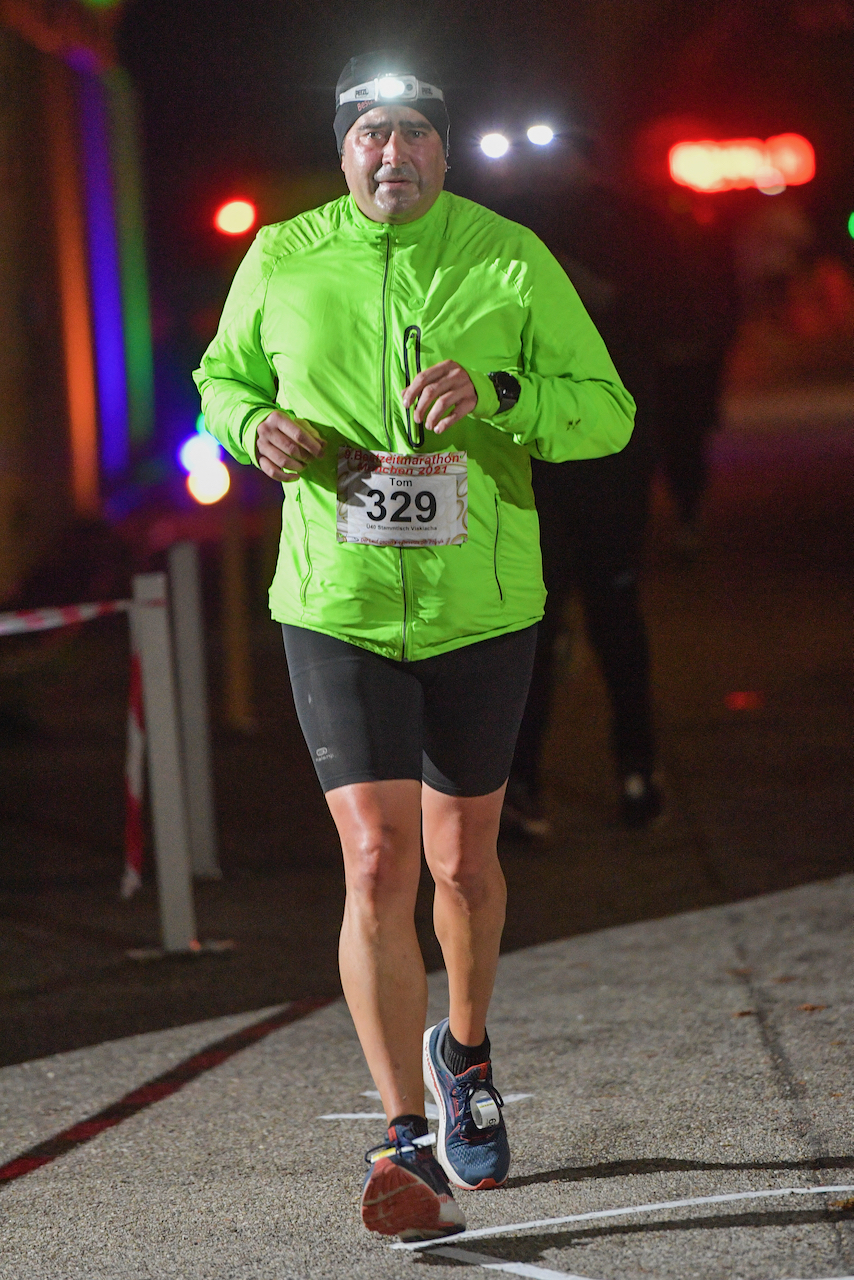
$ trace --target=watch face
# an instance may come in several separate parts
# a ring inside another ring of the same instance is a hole
[[[521,390],[519,382],[513,375],[503,371],[497,371],[489,375],[498,395],[500,404],[499,412],[512,407],[517,403]]]

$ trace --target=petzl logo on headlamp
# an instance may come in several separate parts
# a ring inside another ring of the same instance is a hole
[[[389,73],[362,83],[341,93],[337,103],[339,107],[348,102],[398,101],[396,102],[415,101],[421,98],[444,100],[444,94],[438,87],[421,81],[410,75],[394,75]]]

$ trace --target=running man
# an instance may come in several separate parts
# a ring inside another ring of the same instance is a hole
[[[279,561],[270,591],[271,614],[281,625],[299,720],[342,845],[347,893],[339,955],[344,994],[388,1120],[388,1139],[370,1153],[360,1210],[367,1229],[419,1240],[461,1231],[466,1222],[450,1188],[494,1188],[506,1181],[510,1158],[500,1095],[493,1082],[486,1019],[496,971],[507,896],[496,845],[504,791],[527,693],[544,596],[529,456],[556,462],[607,455],[622,449],[631,434],[633,403],[563,270],[532,232],[444,190],[449,125],[442,87],[416,57],[374,54],[351,59],[337,83],[334,131],[350,195],[260,232],[235,276],[218,331],[197,374],[207,426],[238,461],[255,465],[285,488]],[[434,922],[449,978],[450,1017],[424,1032],[428,988],[414,923],[422,844],[435,883]],[[441,1114],[435,1155],[425,1116],[425,1082]]]

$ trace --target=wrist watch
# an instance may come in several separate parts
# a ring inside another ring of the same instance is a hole
[[[498,414],[512,409],[516,405],[521,393],[521,387],[519,381],[511,374],[505,371],[489,372],[488,376],[497,394],[499,401]]]

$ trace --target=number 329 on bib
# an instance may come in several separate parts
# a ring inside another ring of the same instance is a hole
[[[337,541],[374,545],[422,547],[458,544],[467,541],[467,456],[463,451],[424,455],[402,455],[369,451],[342,445],[338,450],[337,487]]]

